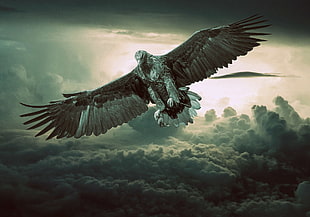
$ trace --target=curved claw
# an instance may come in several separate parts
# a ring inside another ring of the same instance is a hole
[[[170,97],[167,101],[167,104],[170,108],[173,107],[173,106],[175,103],[173,99],[171,98]]]
[[[162,117],[160,117],[157,121],[159,126],[162,127],[166,126],[165,125],[164,121]]]
[[[157,121],[160,117],[161,116],[161,112],[162,111],[158,110],[156,111],[155,111],[154,115],[154,119]]]

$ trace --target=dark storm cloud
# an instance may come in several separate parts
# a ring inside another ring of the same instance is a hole
[[[302,166],[310,163],[309,159],[310,149],[309,143],[305,143],[305,138],[309,138],[310,136],[309,126],[307,122],[303,120],[297,125],[297,129],[289,126],[287,121],[276,112],[269,111],[263,106],[255,106],[253,108],[255,119],[257,123],[258,133],[261,134],[264,139],[260,141],[269,147],[265,147],[269,151],[271,155],[275,156],[280,159],[284,159],[288,161],[292,161],[293,164],[297,166]],[[283,108],[278,108],[279,111],[281,109],[286,110],[293,108],[288,104]],[[279,97],[275,99],[277,100]]]
[[[214,120],[212,125],[201,122],[198,129],[186,129],[176,137],[169,137],[161,140],[154,138],[151,144],[137,145],[139,138],[134,131],[122,126],[114,130],[118,138],[128,139],[127,145],[117,146],[107,143],[108,135],[102,135],[100,141],[91,137],[80,140],[70,139],[45,142],[41,139],[33,139],[31,134],[20,131],[11,131],[1,132],[0,139],[0,181],[0,210],[8,216],[17,216],[21,212],[25,216],[170,216],[210,216],[214,217],[229,216],[247,217],[252,216],[264,216],[303,217],[309,210],[310,187],[307,180],[310,175],[309,166],[309,156],[310,132],[302,129],[310,124],[302,118],[300,124],[292,126],[288,125],[285,118],[263,106],[253,106],[253,118],[243,114]],[[282,101],[276,108],[283,111],[294,110],[283,98],[277,97],[274,101]],[[293,134],[298,136],[293,140],[287,139]],[[286,151],[288,142],[290,143],[290,152]],[[207,112],[213,116],[213,112]]]
[[[298,36],[300,34],[309,34],[309,28],[307,28],[307,22],[310,18],[307,8],[309,2],[305,0],[295,1],[282,1],[278,0],[272,1],[263,0],[251,1],[244,0],[234,1],[227,0],[213,1],[204,1],[200,0],[192,1],[148,1],[136,0],[126,4],[122,1],[118,0],[114,1],[91,1],[91,2],[67,0],[68,1],[53,1],[53,3],[43,3],[40,1],[33,0],[31,1],[6,1],[2,2],[9,7],[19,8],[35,16],[41,16],[49,19],[60,20],[64,22],[84,24],[114,25],[125,26],[131,28],[166,29],[170,29],[183,28],[189,29],[190,28],[205,28],[206,22],[211,25],[219,25],[226,24],[253,14],[259,13],[267,17],[273,25],[273,32],[278,31],[281,33]],[[140,20],[143,16],[143,22]],[[179,25],[182,20],[182,26]]]
[[[296,195],[299,201],[308,208],[310,208],[310,183],[309,181],[305,181],[301,183],[300,183],[295,193],[296,193]]]
[[[16,9],[11,7],[8,7],[0,5],[0,12],[4,13],[6,12],[10,13],[8,12],[18,12],[20,11]]]
[[[20,120],[16,120],[18,116],[26,110],[19,105],[19,102],[25,102],[34,104],[45,103],[62,97],[61,93],[68,92],[72,92],[84,89],[90,89],[89,82],[92,82],[89,63],[93,56],[90,52],[78,52],[76,48],[77,44],[81,49],[81,41],[75,41],[52,40],[47,43],[46,41],[34,41],[28,42],[5,39],[0,40],[0,88],[1,92],[0,95],[1,102],[5,102],[0,104],[1,128],[8,128],[20,125]]]

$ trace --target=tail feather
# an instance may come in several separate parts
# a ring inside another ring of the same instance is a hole
[[[202,99],[201,96],[196,93],[192,91],[188,91],[187,94],[190,98],[195,99],[199,101]]]
[[[191,108],[189,108],[189,113],[191,117],[193,117],[197,116],[197,113],[195,109]]]
[[[190,91],[187,88],[185,91],[189,98],[191,107],[184,107],[184,108],[182,112],[177,114],[177,118],[174,119],[170,117],[167,113],[163,113],[163,126],[173,126],[177,127],[181,124],[189,125],[187,124],[189,123],[193,123],[193,117],[198,115],[196,110],[201,109],[199,101],[201,100],[201,98],[197,93]]]
[[[200,105],[200,104],[196,99],[192,99],[194,100],[191,100],[191,108],[196,109],[197,110],[201,108]]]

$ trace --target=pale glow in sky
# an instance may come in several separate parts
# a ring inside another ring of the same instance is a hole
[[[201,102],[202,107],[198,113],[202,117],[208,109],[215,109],[219,117],[222,113],[223,109],[229,106],[234,108],[241,113],[250,113],[252,105],[256,104],[273,105],[272,101],[275,96],[280,95],[289,100],[295,105],[298,112],[304,116],[309,116],[308,104],[307,100],[303,100],[305,94],[301,95],[304,91],[306,86],[304,81],[310,81],[309,75],[306,74],[307,64],[306,58],[300,59],[299,55],[309,51],[309,45],[296,47],[290,46],[285,44],[273,43],[268,37],[269,41],[263,43],[245,56],[240,57],[227,68],[221,69],[214,76],[243,71],[247,71],[278,74],[285,77],[238,78],[214,80],[209,79],[190,85],[191,89],[201,95],[203,99]],[[137,50],[145,50],[152,54],[157,55],[165,54],[180,44],[189,37],[191,33],[183,34],[185,35],[132,32],[120,29],[104,29],[88,28],[80,32],[80,36],[84,41],[88,41],[84,49],[90,49],[92,53],[93,57],[90,64],[93,82],[91,86],[95,88],[115,79],[131,71],[137,65],[134,55]],[[294,87],[288,91],[287,86],[291,85],[292,79],[295,79]]]

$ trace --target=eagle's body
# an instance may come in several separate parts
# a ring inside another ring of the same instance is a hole
[[[137,71],[135,73],[140,77],[148,92],[152,103],[156,104],[158,109],[153,116],[160,126],[168,126],[173,123],[176,127],[181,123],[185,123],[192,122],[192,117],[196,113],[192,110],[200,108],[199,104],[197,100],[200,100],[200,97],[189,93],[187,88],[177,88],[175,84],[174,80],[171,75],[171,70],[168,65],[165,59],[160,56],[154,56],[150,54],[145,51],[139,50],[141,51],[137,51],[135,56],[138,63]],[[191,101],[196,101],[196,104],[192,107]],[[192,96],[192,100],[190,100],[190,96]],[[188,109],[183,109],[188,106]]]
[[[253,16],[229,25],[201,30],[195,33],[185,42],[167,54],[159,56],[155,56],[143,51],[137,51],[135,55],[138,65],[129,73],[118,79],[92,91],[86,91],[70,94],[63,94],[66,99],[52,102],[47,105],[37,106],[23,105],[34,108],[40,108],[40,110],[22,115],[21,117],[38,115],[24,124],[39,122],[28,129],[33,129],[48,124],[36,136],[41,135],[52,129],[53,130],[47,139],[54,137],[60,138],[65,137],[79,137],[93,134],[98,135],[104,133],[111,128],[123,124],[147,111],[149,102],[156,104],[157,110],[153,116],[160,126],[178,125],[182,123],[186,124],[193,122],[192,117],[196,115],[196,110],[200,108],[199,101],[201,97],[197,94],[189,90],[188,85],[209,77],[216,72],[218,68],[226,67],[240,55],[245,55],[263,40],[251,36],[268,35],[264,33],[250,32],[247,31],[262,28],[270,25],[257,25],[267,20],[260,20],[261,16]]]

